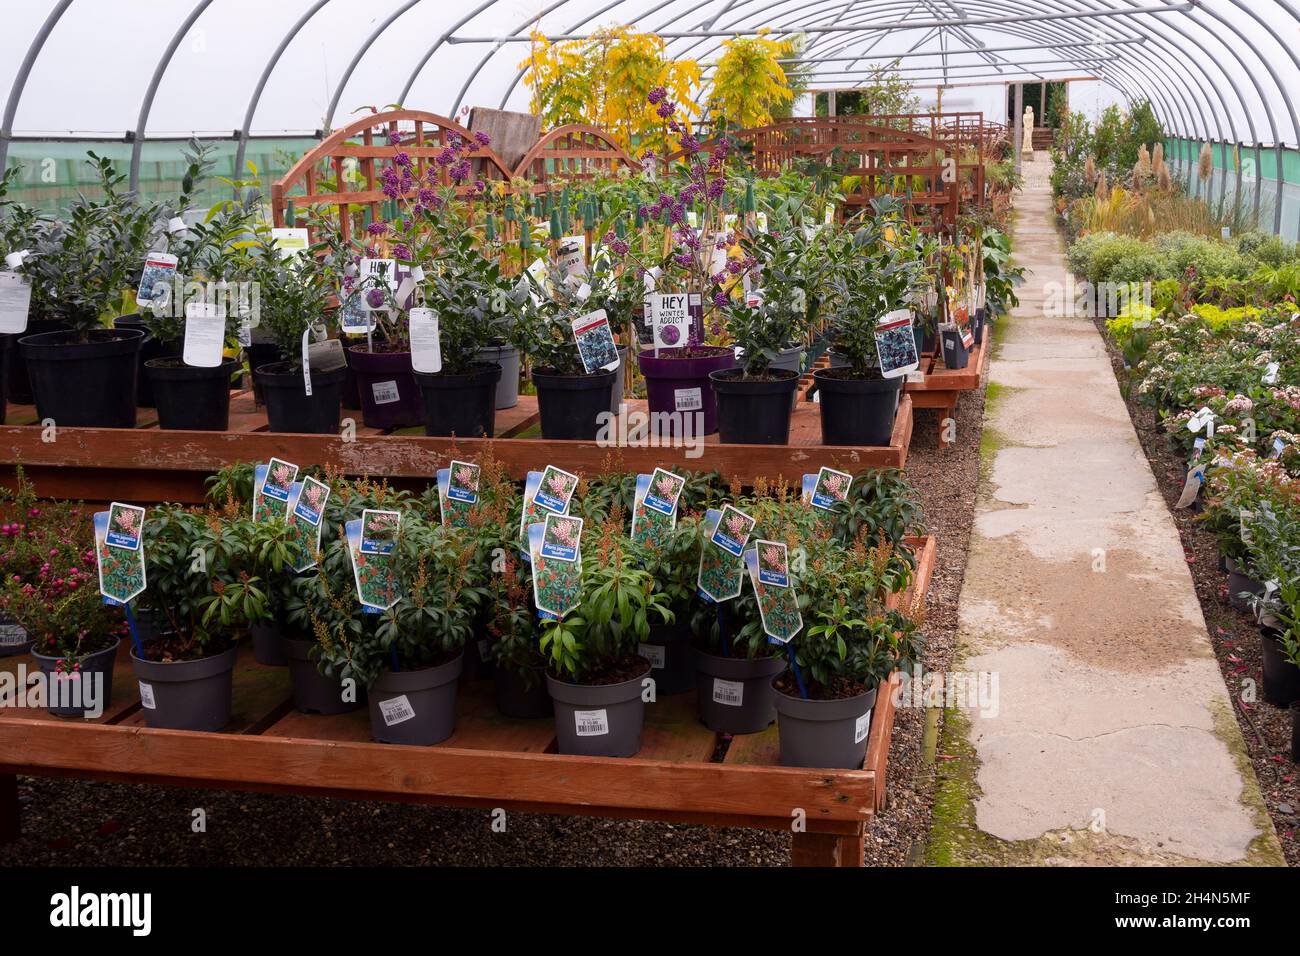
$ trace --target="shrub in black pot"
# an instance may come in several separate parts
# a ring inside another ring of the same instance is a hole
[[[499,712],[508,717],[530,719],[550,718],[554,711],[546,680],[546,660],[539,648],[541,626],[533,600],[530,564],[519,559],[515,549],[507,546],[505,564],[499,573],[492,575],[490,585],[492,592],[488,613],[486,642],[488,658],[495,664],[494,685],[496,705]]]

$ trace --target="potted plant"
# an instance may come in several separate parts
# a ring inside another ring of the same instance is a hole
[[[64,426],[133,428],[136,423],[137,355],[146,338],[143,329],[105,328],[104,319],[122,314],[129,281],[139,270],[157,232],[156,209],[139,203],[135,194],[122,191],[125,177],[116,173],[110,161],[91,153],[90,158],[104,196],[94,201],[80,194],[70,205],[66,219],[48,223],[37,237],[31,254],[22,265],[23,274],[32,281],[32,314],[64,324],[67,330],[27,334],[19,340],[40,417]]]
[[[191,225],[174,248],[177,258],[177,275],[189,280],[183,300],[167,296],[152,305],[141,304],[140,322],[150,335],[151,354],[142,353],[144,378],[150,385],[151,404],[157,409],[159,428],[222,431],[229,427],[230,382],[240,365],[235,358],[241,336],[257,318],[253,313],[260,310],[260,289],[255,300],[249,283],[254,261],[248,247],[260,216],[260,197],[254,188],[246,188],[237,199],[223,200],[212,207],[204,219]],[[217,324],[221,347],[210,344],[190,350],[183,347],[189,322]],[[187,312],[192,307],[200,312],[192,318]]]
[[[39,500],[20,468],[13,493],[0,489],[6,529],[0,539],[3,573],[0,579],[0,618],[23,630],[34,660],[47,679],[46,710],[57,716],[97,717],[111,704],[114,665],[125,624],[120,613],[105,606],[98,587],[95,550],[84,537],[88,523],[79,504]]]
[[[923,273],[896,202],[877,202],[874,212],[856,231],[827,246],[835,264],[823,313],[828,317],[828,336],[838,364],[813,372],[819,395],[823,442],[829,445],[889,445],[906,369],[916,365],[915,336],[905,323],[911,317],[907,303],[924,282]],[[882,363],[880,348],[882,341],[888,350]]]
[[[780,740],[780,763],[785,766],[860,769],[865,755],[871,717],[879,689],[894,669],[907,666],[917,657],[913,639],[920,617],[914,613],[886,609],[885,598],[906,581],[882,573],[891,565],[893,546],[885,542],[873,548],[860,541],[850,548],[817,548],[818,560],[810,561],[796,578],[805,626],[790,641],[788,665],[773,681]]]
[[[651,573],[644,566],[644,553],[624,536],[621,518],[611,517],[597,527],[583,530],[578,582],[572,598],[574,608],[561,618],[549,617],[543,622],[539,648],[549,663],[545,681],[554,704],[558,750],[563,754],[617,757],[633,756],[640,748],[645,705],[643,683],[650,670],[650,663],[636,652],[639,644],[647,639],[653,623],[671,623],[672,614]],[[554,573],[547,563],[559,561],[539,554],[533,555],[533,574],[544,581]]]
[[[1300,602],[1300,517],[1290,506],[1277,507],[1266,501],[1260,501],[1256,509],[1241,521],[1242,532],[1247,544],[1250,566],[1265,584],[1248,601],[1260,621],[1260,642],[1262,669],[1262,695],[1267,702],[1284,709],[1300,700],[1300,668],[1295,667],[1292,655],[1295,639],[1294,607]]]
[[[492,575],[490,581],[491,597],[486,628],[489,635],[488,653],[495,664],[494,686],[497,711],[508,717],[530,719],[549,718],[554,712],[546,680],[547,660],[540,651],[541,625],[533,599],[530,566],[518,558],[515,548],[508,548],[500,571]]]
[[[5,270],[15,272],[21,281],[30,282],[22,266],[34,247],[36,237],[46,226],[46,219],[39,211],[7,198],[10,190],[21,174],[22,167],[12,165],[0,175],[0,257],[5,261]],[[6,400],[19,404],[30,404],[32,400],[29,377],[17,341],[21,336],[62,329],[61,323],[33,315],[29,298],[26,315],[20,317],[16,312],[0,325],[0,424],[5,420]]]
[[[322,242],[297,255],[286,255],[271,238],[267,230],[261,231],[253,247],[252,278],[267,294],[260,298],[260,326],[277,346],[280,360],[251,369],[266,402],[269,431],[320,434],[338,433],[345,364],[340,348],[335,358],[321,356],[312,362],[311,339],[324,340],[327,334],[326,310],[333,287],[328,266],[323,261],[328,249]],[[310,365],[304,372],[304,356]]]
[[[254,521],[250,516],[196,511],[177,505],[165,505],[149,510],[142,532],[147,588],[136,600],[136,606],[150,615],[153,633],[131,652],[132,667],[140,683],[142,708],[149,727],[209,731],[219,730],[230,721],[233,673],[239,640],[266,612],[267,584],[256,572],[256,562],[265,554],[269,563],[286,564],[293,560],[283,522]]]

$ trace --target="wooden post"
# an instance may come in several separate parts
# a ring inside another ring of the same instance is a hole
[[[16,774],[5,772],[0,774],[0,844],[13,842],[18,839],[20,832],[19,807]]]
[[[1018,172],[1022,167],[1023,134],[1024,90],[1023,84],[1016,82],[1015,87],[1013,118],[1013,143],[1015,150],[1015,167]]]
[[[849,835],[809,832],[792,834],[791,865],[798,867],[862,867],[864,863],[864,847],[863,834],[861,830],[855,835]]]

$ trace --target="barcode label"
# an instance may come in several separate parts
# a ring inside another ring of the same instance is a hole
[[[855,744],[860,743],[866,738],[869,730],[871,714],[870,708],[866,713],[857,719],[855,725],[855,736],[854,740]]]
[[[743,706],[744,684],[740,682],[727,681],[715,678],[713,685],[713,702],[729,706]]]
[[[139,686],[140,699],[143,707],[147,709],[156,709],[156,703],[152,686],[150,684],[140,681]]]
[[[665,647],[661,645],[643,644],[638,645],[638,654],[650,662],[653,669],[663,669],[665,666]]]
[[[605,709],[590,711],[575,711],[575,724],[577,736],[581,737],[605,735],[609,733],[608,717]]]
[[[377,701],[386,726],[393,726],[414,718],[415,713],[406,695],[402,695],[395,698]]]
[[[680,411],[690,411],[703,410],[702,390],[701,386],[687,389],[678,389],[674,390],[675,410]]]
[[[27,632],[21,625],[13,624],[0,624],[0,646],[11,645],[19,645],[27,642]]]
[[[374,403],[379,405],[397,402],[400,399],[397,382],[395,381],[386,381],[371,384]]]

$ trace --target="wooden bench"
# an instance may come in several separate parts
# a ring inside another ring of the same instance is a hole
[[[956,405],[961,392],[980,389],[991,352],[991,326],[986,326],[981,343],[975,346],[965,369],[947,369],[938,353],[928,353],[922,357],[920,370],[924,373],[923,381],[907,382],[904,387],[904,397],[910,397],[914,408],[939,409],[938,432],[939,447],[945,448],[952,444],[946,422],[954,417]]]
[[[495,709],[491,682],[461,682],[457,729],[448,741],[429,748],[372,744],[366,710],[335,716],[303,715],[292,708],[287,669],[259,666],[246,647],[235,668],[233,721],[219,734],[145,728],[135,679],[124,647],[116,663],[112,707],[94,721],[53,717],[41,710],[0,710],[0,840],[17,838],[19,823],[16,774],[22,774],[419,803],[436,805],[656,820],[707,825],[789,829],[801,818],[807,827],[793,832],[792,862],[798,865],[861,866],[864,829],[885,803],[887,763],[894,718],[895,674],[873,711],[864,766],[859,771],[781,768],[776,724],[758,734],[721,738],[699,722],[693,693],[665,697],[648,706],[641,752],[629,759],[562,756],[555,753],[553,721],[505,719]],[[904,601],[925,593],[935,565],[935,538],[908,539],[918,557],[917,573]],[[16,671],[30,656],[0,658],[0,670]]]

